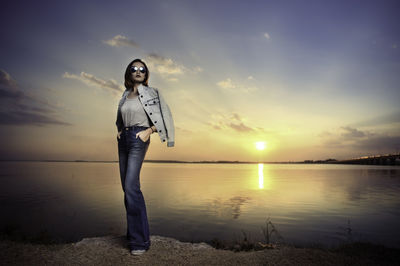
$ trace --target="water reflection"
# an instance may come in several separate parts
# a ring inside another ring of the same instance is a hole
[[[264,165],[261,163],[259,163],[258,166],[259,183],[259,188],[262,189],[264,188],[264,181],[263,170],[264,166],[263,168]]]
[[[272,190],[272,185],[273,179],[272,174],[270,170],[271,165],[266,164],[262,163],[258,163],[260,164],[257,164],[258,170],[258,189],[261,190]]]
[[[147,205],[151,233],[175,237],[185,241],[209,240],[215,237],[229,239],[243,229],[252,232],[253,237],[261,236],[260,227],[265,224],[265,219],[268,215],[278,230],[286,240],[328,242],[337,234],[338,226],[345,226],[350,219],[353,231],[372,241],[377,241],[394,246],[399,245],[400,233],[396,226],[400,218],[400,169],[395,167],[350,165],[243,164],[182,164],[150,163],[144,162],[141,174],[142,189]],[[48,163],[2,162],[0,184],[0,211],[2,215],[0,226],[11,223],[18,224],[27,232],[36,233],[43,229],[64,239],[78,240],[84,237],[111,234],[124,234],[126,223],[122,189],[120,181],[117,163]]]
[[[209,205],[209,210],[210,212],[214,212],[218,219],[219,218],[223,217],[227,218],[238,219],[241,213],[241,207],[251,199],[250,197],[242,196],[237,196],[224,200],[219,198],[212,200],[212,201]]]

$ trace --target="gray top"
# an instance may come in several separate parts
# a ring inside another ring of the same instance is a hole
[[[121,107],[121,112],[124,124],[127,127],[136,125],[137,126],[141,126],[150,127],[149,121],[144,109],[138,97],[138,96],[135,97],[131,99],[127,97],[125,101]]]

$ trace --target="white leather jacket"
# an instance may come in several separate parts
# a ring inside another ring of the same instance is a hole
[[[149,119],[151,126],[154,125],[156,128],[160,138],[162,142],[167,141],[167,147],[174,147],[174,139],[175,131],[174,124],[172,116],[170,109],[160,92],[156,88],[150,87],[140,84],[138,88],[139,99]],[[116,124],[119,133],[124,127],[121,110],[121,107],[125,101],[128,94],[129,94],[130,90],[126,89],[123,93],[118,105]]]

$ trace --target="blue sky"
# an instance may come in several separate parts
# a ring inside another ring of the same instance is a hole
[[[263,159],[268,161],[343,158],[400,151],[400,110],[399,106],[400,36],[398,12],[400,5],[395,1],[121,1],[114,2],[108,1],[6,1],[0,12],[2,23],[0,61],[0,96],[1,158],[6,159],[65,159],[116,160],[115,124],[116,106],[122,93],[123,75],[126,65],[135,58],[142,58],[149,66],[151,75],[149,85],[161,89],[173,113],[176,127],[176,147],[167,149],[154,133],[147,159],[207,160],[252,160]],[[254,149],[254,145],[257,141],[266,141],[267,149],[261,152]]]

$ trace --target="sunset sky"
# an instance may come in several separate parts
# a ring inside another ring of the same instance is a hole
[[[189,160],[292,161],[334,158],[341,159],[368,155],[400,152],[400,1],[160,1],[54,1],[3,1],[0,13],[1,26],[0,75],[0,159],[118,160],[115,120],[118,102],[123,92],[123,76],[127,64],[135,58],[141,58],[148,64],[150,71],[149,86],[158,88],[163,94],[172,112],[176,128],[174,148],[168,148],[155,133],[151,137],[151,143],[145,159]],[[256,150],[255,142],[265,142],[265,150]]]

